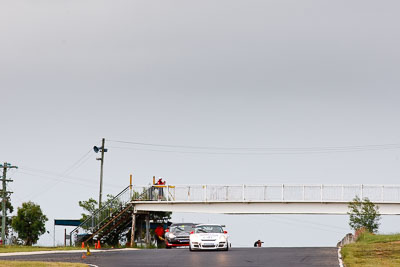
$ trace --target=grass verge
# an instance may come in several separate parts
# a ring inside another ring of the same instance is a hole
[[[27,261],[6,261],[0,260],[0,266],[11,267],[82,267],[87,266],[87,264],[75,263],[52,262],[47,262]]]
[[[363,266],[361,267],[384,266],[391,267],[400,266],[400,234],[388,235],[376,235],[368,233],[363,233],[358,239],[356,243],[351,244],[344,246],[341,251],[343,260],[346,267],[356,267]]]
[[[79,250],[82,248],[78,247],[48,247],[30,246],[0,246],[0,253],[22,252],[42,251],[48,251],[67,250]]]

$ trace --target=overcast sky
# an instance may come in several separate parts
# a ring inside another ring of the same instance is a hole
[[[21,168],[10,172],[12,199],[15,209],[29,199],[40,205],[49,219],[47,227],[50,233],[43,236],[39,243],[43,245],[53,245],[53,219],[58,218],[79,218],[81,211],[77,201],[99,196],[99,163],[90,148],[100,144],[101,139],[190,146],[281,148],[339,147],[399,143],[400,86],[400,22],[398,1],[284,1],[169,1],[87,1],[2,0],[0,4],[0,161],[13,163]],[[337,153],[233,154],[198,153],[196,149],[154,151],[145,146],[136,146],[107,141],[106,145],[109,149],[105,156],[104,194],[116,194],[129,184],[129,174],[133,172],[135,184],[149,184],[152,176],[163,177],[171,184],[210,183],[224,184],[261,183],[398,183],[400,172],[399,149],[350,151]],[[226,223],[234,245],[246,246],[261,238],[267,246],[332,246],[349,231],[347,216],[284,216],[273,215],[241,216],[198,214],[174,214],[174,221]],[[382,220],[381,232],[398,232],[399,218],[389,215]],[[56,234],[57,243],[63,243],[63,227],[58,228]]]

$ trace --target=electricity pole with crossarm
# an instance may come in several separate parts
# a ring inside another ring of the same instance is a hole
[[[6,162],[2,165],[0,163],[0,168],[3,168],[2,185],[2,225],[1,232],[2,230],[1,239],[3,244],[5,245],[5,241],[6,235],[5,237],[6,225],[6,208],[7,194],[12,193],[12,192],[7,191],[6,186],[7,188],[7,182],[12,182],[12,180],[8,180],[6,179],[7,175],[7,170],[10,169],[14,168],[18,168],[17,166],[13,166],[10,164]]]

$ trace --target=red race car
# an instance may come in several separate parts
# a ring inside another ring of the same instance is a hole
[[[191,233],[196,225],[197,224],[191,223],[173,223],[166,231],[165,236],[165,240],[166,248],[170,249],[169,248],[181,246],[189,246],[189,239],[190,231]]]

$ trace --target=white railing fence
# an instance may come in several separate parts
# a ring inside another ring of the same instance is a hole
[[[373,202],[385,202],[400,203],[400,185],[366,185],[358,184],[354,185],[342,184],[337,185],[333,184],[328,185],[320,184],[307,185],[293,184],[239,185],[203,185],[173,185],[155,186],[134,186],[131,193],[133,201],[156,201],[179,202],[253,202],[259,201],[264,202],[347,202],[352,201],[354,197],[367,198]]]

